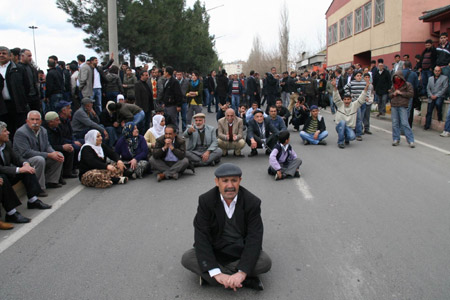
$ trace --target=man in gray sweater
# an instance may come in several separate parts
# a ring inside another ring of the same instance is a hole
[[[28,113],[26,123],[19,128],[15,134],[13,148],[16,153],[22,158],[28,161],[36,170],[35,174],[39,181],[42,191],[46,188],[53,188],[62,187],[59,183],[62,168],[64,160],[63,154],[54,150],[49,143],[48,138],[47,130],[40,126],[42,122],[40,112],[32,110]]]

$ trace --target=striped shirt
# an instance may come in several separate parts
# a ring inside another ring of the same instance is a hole
[[[366,83],[364,80],[359,81],[353,80],[351,82],[347,84],[344,88],[345,94],[351,94],[352,100],[352,102],[356,101],[363,91],[365,89]]]

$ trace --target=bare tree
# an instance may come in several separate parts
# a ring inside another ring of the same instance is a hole
[[[287,7],[286,2],[284,1],[281,8],[280,15],[280,20],[279,39],[280,37],[279,44],[279,49],[281,58],[280,61],[280,71],[285,71],[289,69],[288,61],[289,59],[289,34],[290,30],[289,25],[289,15]]]
[[[261,41],[260,37],[257,35],[255,35],[253,41],[252,49],[246,62],[243,67],[243,72],[248,75],[250,71],[253,70],[262,74],[270,71],[270,68],[274,66],[278,68],[280,65],[281,58],[280,57],[277,49],[265,49]]]

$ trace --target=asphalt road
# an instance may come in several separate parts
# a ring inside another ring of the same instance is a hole
[[[450,139],[440,138],[436,132],[426,132],[415,126],[417,149],[410,149],[403,139],[399,147],[391,147],[390,124],[387,120],[372,120],[374,135],[364,137],[362,142],[353,142],[344,151],[336,146],[337,137],[331,115],[324,112],[329,134],[327,146],[303,146],[297,133],[291,132],[291,142],[302,161],[301,178],[276,182],[267,173],[268,157],[262,154],[253,158],[224,158],[222,162],[236,162],[243,170],[243,185],[262,199],[262,212],[265,229],[263,249],[272,257],[273,266],[270,272],[261,276],[265,286],[263,293],[241,288],[237,293],[219,287],[199,286],[197,277],[182,267],[180,261],[183,252],[193,246],[193,222],[198,196],[214,186],[214,167],[198,168],[195,176],[189,171],[177,181],[156,182],[154,175],[105,190],[82,188],[76,178],[66,186],[53,192],[45,201],[56,205],[51,213],[30,211],[23,207],[18,210],[34,219],[30,224],[17,226],[11,231],[0,231],[0,299],[287,299],[450,299],[450,171]],[[212,114],[208,114],[208,123],[213,124]],[[247,146],[243,154],[250,153]]]

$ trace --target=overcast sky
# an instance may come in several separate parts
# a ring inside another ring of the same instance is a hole
[[[294,50],[300,47],[296,45],[304,44],[308,49],[318,49],[318,36],[325,35],[325,13],[332,0],[318,0],[314,1],[298,0],[279,1],[275,0],[205,0],[204,2],[210,16],[210,33],[216,37],[216,50],[224,63],[247,59],[251,49],[254,36],[258,34],[265,48],[275,50],[278,44],[278,32],[280,25],[280,8],[285,1],[289,11],[290,33],[290,40]],[[57,8],[55,0],[20,0],[10,1],[2,0],[2,11],[6,12],[0,17],[0,32],[1,40],[0,44],[12,48],[17,47],[30,49],[34,55],[32,30],[27,27],[33,25],[39,27],[35,31],[37,62],[40,67],[45,69],[45,62],[48,56],[55,54],[61,60],[69,62],[75,58],[80,52],[89,57],[97,54],[94,51],[86,48],[82,40],[86,36],[82,30],[74,28],[72,24],[67,22],[68,16],[61,10]],[[186,5],[191,6],[196,0],[186,0]]]

